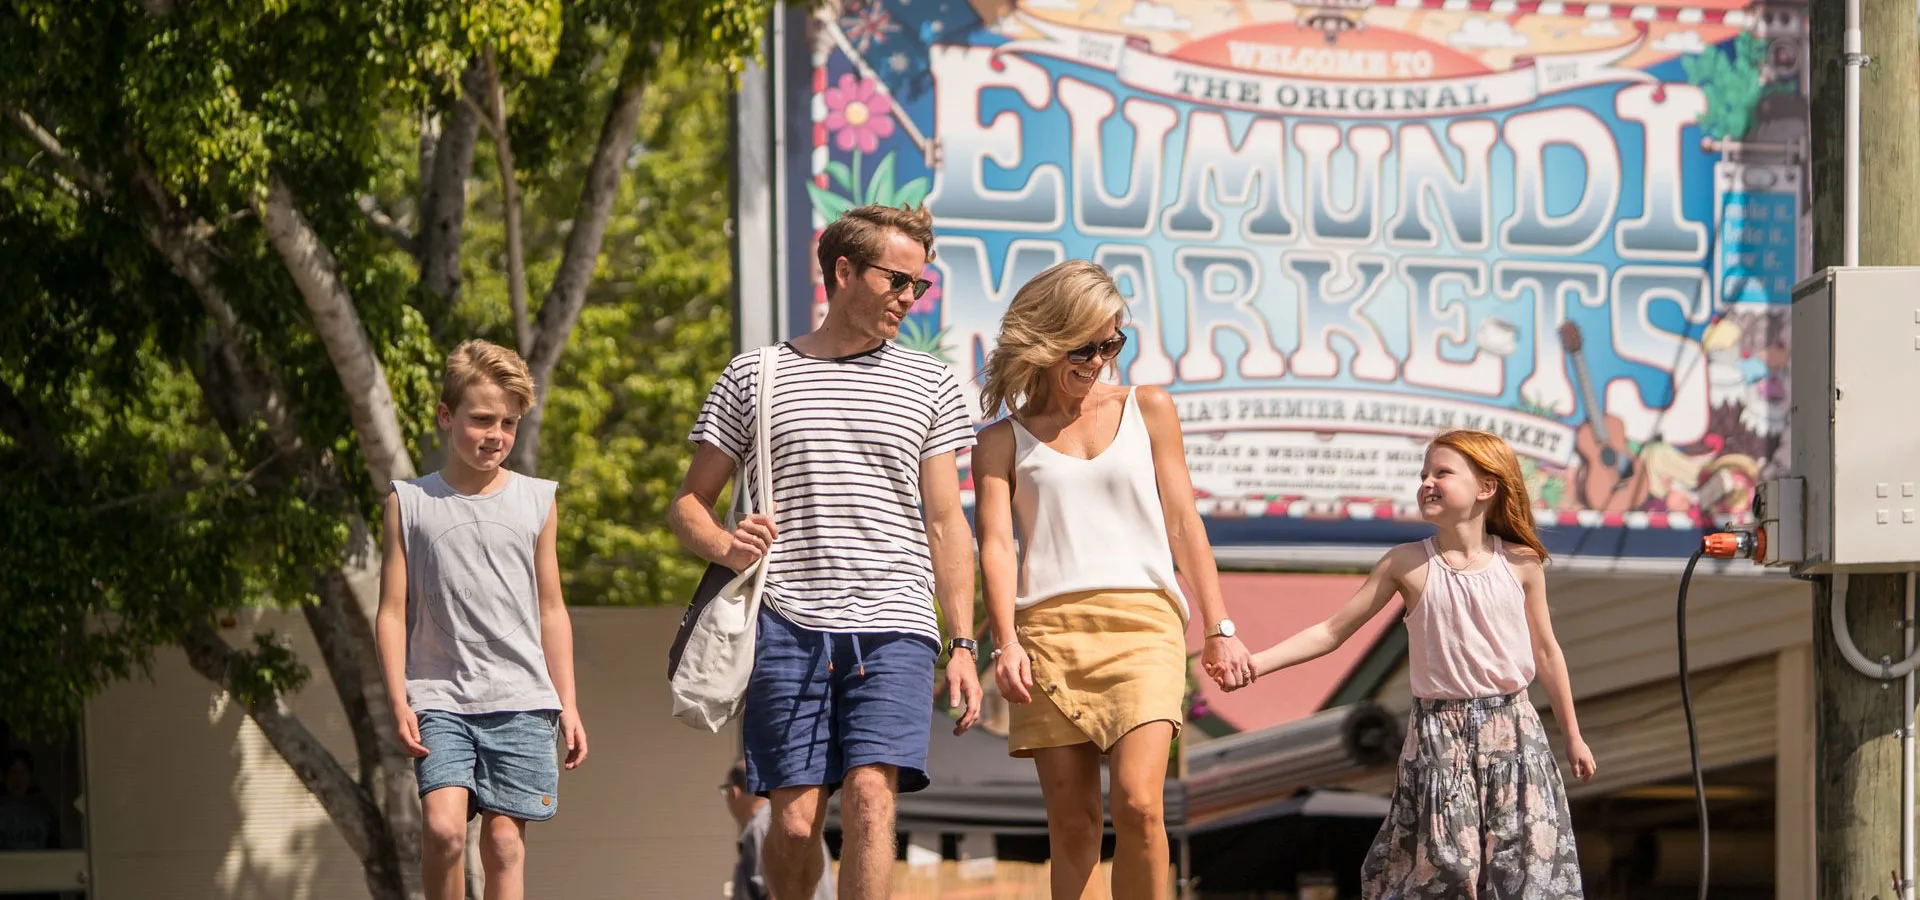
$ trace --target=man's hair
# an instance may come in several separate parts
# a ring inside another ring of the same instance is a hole
[[[735,787],[743,792],[747,792],[747,774],[745,762],[741,760],[734,763],[727,773],[726,782],[729,786]]]
[[[532,408],[535,402],[534,384],[527,364],[517,352],[485,340],[471,339],[460,344],[447,358],[443,380],[442,402],[451,410],[457,409],[467,390],[483,379],[497,386],[518,402],[522,413]]]
[[[935,260],[933,217],[925,207],[902,208],[880,205],[867,205],[848,210],[825,228],[818,241],[817,256],[827,292],[830,296],[840,285],[836,282],[835,263],[841,256],[856,264],[873,263],[882,255],[889,232],[898,232],[918,242],[924,248],[927,262]]]

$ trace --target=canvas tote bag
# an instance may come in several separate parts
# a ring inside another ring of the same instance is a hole
[[[766,554],[739,574],[722,565],[710,563],[695,591],[670,651],[668,669],[675,717],[689,726],[716,732],[739,713],[753,667],[759,608],[772,546]],[[777,346],[759,350],[754,449],[760,489],[767,496],[742,498],[748,494],[744,478],[737,478],[727,524],[731,529],[746,512],[769,510],[771,495],[770,397],[773,391]]]

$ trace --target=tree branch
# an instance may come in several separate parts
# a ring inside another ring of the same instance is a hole
[[[106,197],[109,193],[106,180],[67,152],[54,135],[42,127],[31,117],[24,112],[9,108],[5,114],[43,152],[51,156],[70,179],[86,188],[100,198]]]
[[[377,491],[391,480],[413,478],[416,470],[401,437],[397,410],[381,364],[340,274],[337,260],[298,209],[288,187],[275,176],[266,195],[255,202],[269,238],[298,287],[346,393],[350,414],[369,475]]]
[[[633,145],[645,92],[647,78],[659,48],[637,41],[631,44],[598,138],[559,268],[540,310],[531,351],[526,356],[536,385],[536,405],[522,418],[511,465],[518,471],[537,472],[544,407],[554,371],[580,315],[600,253],[626,159]]]
[[[358,205],[364,216],[377,232],[386,237],[411,256],[417,255],[417,241],[413,233],[382,210],[375,199],[368,195],[361,195],[358,199]]]
[[[489,131],[493,139],[502,185],[504,201],[508,279],[511,306],[518,350],[528,353],[533,345],[532,325],[529,316],[522,219],[522,205],[507,120],[504,89],[493,51],[489,46],[482,54],[487,94]]]
[[[399,862],[380,812],[370,793],[357,784],[298,718],[285,712],[277,702],[257,702],[247,705],[246,713],[336,824],[347,843],[366,868],[367,883],[375,898],[401,897],[394,889],[400,882]],[[210,625],[200,622],[180,640],[192,669],[229,692],[233,690],[239,656]]]
[[[12,390],[4,381],[0,379],[0,433],[4,433],[23,448],[29,457],[51,469],[60,461],[62,455],[58,441],[41,427]]]
[[[467,198],[467,183],[471,175],[480,117],[468,104],[456,100],[439,118],[439,133],[428,141],[423,130],[421,157],[431,163],[423,166],[416,253],[422,287],[448,309],[458,300],[461,274],[460,257]],[[463,74],[461,94],[477,91],[482,79],[476,62]],[[429,314],[429,323],[440,323],[446,316]]]

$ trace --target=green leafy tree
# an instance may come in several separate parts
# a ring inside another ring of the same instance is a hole
[[[4,567],[0,718],[30,730],[62,729],[105,684],[143,672],[158,647],[181,646],[194,669],[230,694],[319,801],[363,865],[373,898],[418,897],[419,820],[410,762],[398,748],[371,638],[377,513],[388,480],[413,476],[430,450],[438,363],[451,344],[499,321],[534,369],[543,410],[572,424],[566,444],[592,443],[594,434],[656,435],[618,423],[627,400],[667,402],[672,386],[633,381],[644,350],[618,345],[672,314],[696,337],[651,342],[679,359],[667,378],[707,365],[722,290],[697,266],[675,274],[675,230],[725,204],[670,211],[634,203],[638,181],[672,179],[635,140],[666,128],[648,103],[718,84],[674,73],[736,66],[756,45],[769,0],[393,0],[190,3],[179,0],[15,0],[0,10],[0,438],[0,567]],[[353,732],[354,754],[337,758],[276,700],[315,673],[337,694]],[[263,604],[299,611],[319,644],[319,659],[299,660],[271,635],[236,645],[219,628],[230,611]],[[620,473],[617,449],[573,446],[551,454],[602,493],[584,507],[619,511],[620,478],[655,477],[658,457]],[[524,422],[514,465],[525,472],[541,465],[542,416]],[[662,566],[626,588],[636,597],[681,577]],[[571,343],[592,343],[577,374],[558,365]],[[589,548],[606,533],[582,526],[568,541]],[[610,542],[630,554],[647,547],[645,535]],[[499,246],[498,262],[472,251]]]

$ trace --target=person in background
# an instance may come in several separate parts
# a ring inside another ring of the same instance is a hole
[[[770,802],[749,790],[745,760],[740,760],[731,767],[720,789],[729,813],[740,829],[736,844],[737,856],[732,878],[730,896],[734,900],[771,900],[772,896],[762,870],[762,851],[771,821]],[[831,900],[835,897],[834,878],[821,877],[811,895],[812,900]],[[831,856],[823,842],[821,846],[823,872],[831,872]]]

